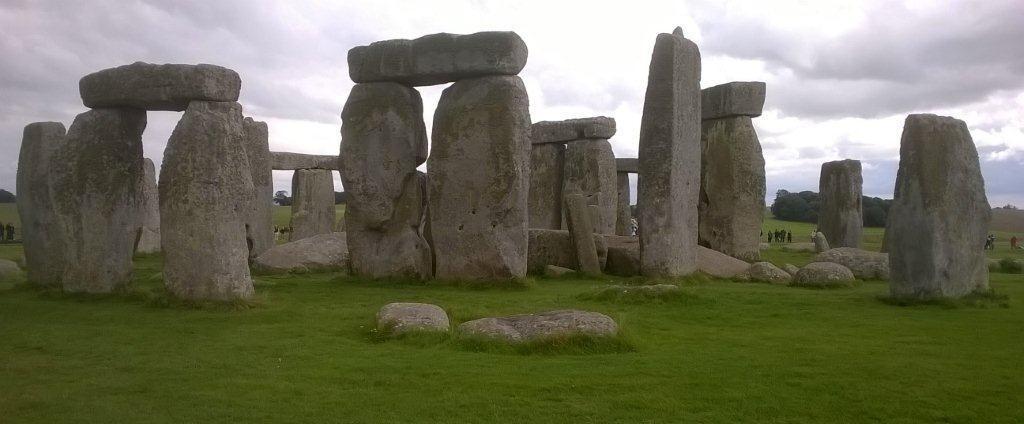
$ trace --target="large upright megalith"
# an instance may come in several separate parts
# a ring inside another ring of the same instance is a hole
[[[165,285],[170,293],[183,299],[228,301],[252,297],[254,291],[248,265],[249,252],[245,228],[253,202],[253,184],[244,142],[242,107],[236,102],[191,101],[177,125],[166,146],[159,181],[161,229]]]
[[[825,236],[831,247],[859,247],[863,225],[862,210],[862,171],[860,160],[844,160],[827,162],[822,165],[819,182],[819,196],[820,202],[818,218],[818,228]]]
[[[614,234],[617,215],[617,184],[615,160],[611,145],[607,139],[584,139],[570,142],[566,145],[564,175],[563,196],[578,194],[584,196],[586,203],[597,207],[596,219],[592,223],[595,232],[602,234]]]
[[[629,179],[629,174],[624,172],[617,172],[616,218],[615,223],[615,234],[618,235],[628,236],[632,235],[632,216],[630,208],[630,203],[631,191]]]
[[[147,254],[159,252],[161,244],[160,235],[159,194],[156,177],[155,165],[150,158],[144,158],[144,173],[142,182],[140,186],[141,190],[140,224],[141,230],[135,251],[136,253]]]
[[[759,240],[765,205],[765,162],[760,144],[751,118],[760,115],[765,98],[765,84],[761,82],[731,82],[702,90],[701,155],[701,180],[699,210],[699,244],[745,261],[756,261],[760,258]]]
[[[78,115],[68,130],[65,143],[56,155],[52,193],[60,227],[65,242],[62,284],[66,292],[107,293],[126,287],[132,277],[132,260],[136,242],[140,234],[141,185],[143,180],[142,134],[147,122],[146,111],[126,108],[93,109]]]
[[[700,182],[700,123],[701,117],[700,68],[700,54],[696,45],[684,37],[679,27],[671,34],[658,34],[650,66],[639,141],[638,209],[640,230],[641,273],[650,277],[668,277],[686,275],[695,272],[698,218],[697,206]]]
[[[547,142],[534,136],[531,140],[532,144],[530,155],[530,179],[528,199],[528,218],[529,228],[548,229],[560,229],[562,225],[562,193],[565,147],[564,143],[554,142]]]
[[[334,202],[334,184],[332,171],[320,169],[299,169],[294,172],[292,182],[292,199],[290,224],[291,230],[290,240],[295,241],[321,234],[331,233],[334,229],[336,217]]]
[[[342,112],[342,141],[340,149],[340,163],[342,181],[348,195],[345,222],[352,274],[376,278],[399,277],[423,280],[432,277],[432,254],[421,227],[425,211],[425,194],[416,169],[427,158],[427,142],[421,97],[415,89],[396,83],[357,83],[352,90]]]
[[[945,297],[957,297],[988,289],[988,270],[983,247],[991,218],[991,210],[987,199],[976,148],[965,123],[954,118],[925,114],[912,114],[906,118],[901,141],[900,162],[895,187],[894,199],[888,215],[886,237],[890,261],[890,287],[892,296],[897,298],[926,299]]]
[[[250,258],[255,258],[274,245],[274,235],[272,217],[273,198],[274,194],[269,142],[268,128],[266,123],[247,117],[243,119],[243,143],[248,161],[254,191],[253,204],[249,211],[250,215],[246,221],[247,238],[250,249]]]
[[[36,122],[25,126],[19,157],[16,181],[17,207],[21,222],[21,229],[28,281],[33,284],[46,287],[59,287],[63,271],[63,253],[65,246],[51,194],[51,187],[56,167],[64,165],[54,162],[55,153],[61,149],[65,139],[65,127],[59,122]]]
[[[527,197],[530,167],[530,120],[528,95],[521,79],[515,76],[490,76],[459,81],[444,90],[435,113],[432,131],[432,149],[428,162],[428,196],[431,242],[434,252],[436,278],[456,280],[495,280],[519,278],[525,276],[527,265]]]

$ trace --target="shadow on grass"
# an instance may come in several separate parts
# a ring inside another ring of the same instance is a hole
[[[939,307],[947,309],[966,308],[1010,308],[1010,296],[996,293],[993,289],[986,291],[977,291],[960,298],[939,298],[927,299],[895,298],[890,295],[881,295],[877,297],[879,301],[891,305],[903,307]]]

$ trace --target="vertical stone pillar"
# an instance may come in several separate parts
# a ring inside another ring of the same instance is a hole
[[[331,170],[317,169],[297,169],[293,175],[292,185],[291,226],[290,241],[295,241],[321,234],[332,233],[336,216],[335,210],[333,176]]]
[[[375,278],[400,277],[424,280],[432,277],[432,253],[420,227],[425,213],[425,192],[416,168],[427,159],[427,143],[421,97],[416,90],[397,83],[357,83],[352,90],[342,112],[342,141],[340,149],[340,174],[348,196],[345,219],[352,274]]]
[[[272,211],[274,195],[270,152],[268,128],[266,123],[246,117],[243,121],[243,140],[254,190],[253,204],[250,210],[250,216],[246,221],[248,242],[250,246],[250,257],[254,258],[274,246],[274,240]]]
[[[563,196],[579,194],[584,196],[586,204],[597,206],[598,219],[592,222],[595,232],[601,234],[613,234],[615,230],[617,211],[617,193],[615,157],[608,139],[580,139],[570,142],[566,145],[564,175]]]
[[[632,235],[631,230],[631,223],[632,215],[630,209],[630,197],[631,193],[629,181],[629,174],[624,172],[617,172],[617,212],[615,234],[618,235],[628,236]]]
[[[151,159],[144,157],[144,175],[141,187],[141,201],[140,216],[141,233],[135,249],[135,253],[146,254],[159,252],[161,247],[160,232],[159,193],[156,178],[155,166]]]
[[[595,276],[601,274],[601,268],[596,245],[594,241],[594,230],[590,218],[590,214],[584,196],[579,194],[569,194],[565,200],[566,218],[575,253],[577,265],[576,270],[586,275]]]
[[[56,214],[54,200],[51,196],[51,189],[54,173],[67,164],[55,162],[54,157],[65,142],[65,127],[59,122],[38,122],[27,125],[24,129],[18,163],[16,183],[18,213],[21,219],[21,229],[28,281],[33,284],[45,287],[59,287],[64,267],[63,253],[66,248],[61,229]]]
[[[862,208],[862,186],[863,182],[860,160],[847,160],[827,162],[822,165],[819,182],[819,195],[820,203],[818,221],[819,230],[824,234],[831,247],[850,247],[859,248],[863,225]]]
[[[132,259],[140,231],[139,213],[142,204],[141,187],[143,179],[142,134],[147,122],[145,110],[124,108],[92,109],[78,115],[69,129],[64,144],[56,156],[55,164],[61,164],[54,171],[53,198],[65,244],[62,282],[65,292],[106,293],[127,287],[132,275]]]
[[[245,228],[254,197],[252,179],[243,139],[244,135],[242,109],[236,102],[191,101],[177,124],[166,146],[159,181],[161,233],[165,285],[170,293],[183,299],[227,301],[250,298],[254,292],[248,265],[249,252]]]
[[[562,191],[565,154],[565,145],[561,143],[544,141],[533,138],[530,155],[530,182],[528,203],[529,221],[529,228],[550,229],[562,229]]]
[[[435,113],[432,134],[432,148],[428,162],[428,195],[431,241],[435,258],[435,276],[439,279],[464,280],[496,280],[522,278],[527,269],[527,197],[529,188],[530,120],[528,95],[521,79],[515,76],[491,76],[458,81],[444,90]]]
[[[696,271],[696,255],[698,216],[697,206],[700,182],[700,125],[701,113],[700,80],[700,54],[696,45],[684,37],[679,27],[671,34],[658,34],[651,62],[640,133],[639,151],[638,207],[640,230],[641,273],[649,277],[669,277],[686,275]]]
[[[965,123],[954,118],[925,114],[912,114],[906,118],[901,141],[900,162],[895,187],[894,199],[887,219],[886,240],[890,261],[890,288],[892,296],[897,298],[926,299],[963,296],[976,291],[988,291],[988,274],[986,257],[983,248],[991,218],[991,209],[987,200],[976,148]]]

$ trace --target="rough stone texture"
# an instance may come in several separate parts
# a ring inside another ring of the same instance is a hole
[[[273,202],[274,192],[271,162],[269,147],[269,136],[267,124],[247,117],[243,119],[244,145],[249,164],[249,168],[254,189],[253,204],[250,210],[250,215],[246,221],[247,229],[247,237],[250,248],[250,258],[255,258],[274,245],[273,216]]]
[[[792,280],[793,276],[789,273],[777,267],[773,264],[769,262],[756,262],[749,267],[746,273],[751,281],[760,282],[765,282],[775,284],[787,284]]]
[[[175,128],[166,146],[159,180],[162,251],[164,255],[164,278],[167,289],[176,296],[185,299],[226,301],[250,298],[254,292],[248,265],[249,252],[245,227],[253,202],[253,184],[243,140],[244,136],[242,110],[238,103],[194,101],[190,104]]]
[[[571,195],[583,195],[586,199],[585,204],[598,206],[598,220],[592,221],[595,231],[602,234],[614,234],[617,220],[617,184],[615,160],[611,145],[606,139],[589,139],[575,141],[567,144],[565,152],[563,184],[562,194],[564,199]]]
[[[746,262],[702,246],[697,246],[697,269],[702,272],[715,277],[722,278],[732,278],[741,274],[749,268],[750,264]]]
[[[787,263],[783,265],[782,269],[788,273],[792,276],[796,276],[795,275],[800,269],[800,268],[792,264]]]
[[[673,34],[658,34],[651,61],[639,141],[638,211],[640,226],[641,265],[643,275],[650,277],[670,277],[690,274],[697,269],[697,256],[698,202],[700,179],[700,120],[701,116],[700,71],[700,54],[696,45],[682,36],[682,30],[678,27]]]
[[[340,169],[338,156],[328,155],[317,155],[286,152],[270,152],[270,160],[272,170],[288,170],[311,169],[338,170]]]
[[[497,75],[517,75],[527,63],[528,51],[525,43],[515,32],[480,32],[467,35],[441,33],[424,36],[413,40],[397,39],[374,42],[367,46],[359,46],[349,50],[348,55],[349,75],[354,82],[360,83],[389,81],[411,86],[435,85],[478,77]]]
[[[84,105],[91,108],[123,107],[159,111],[184,111],[192,100],[201,100],[223,102],[234,102],[238,100],[242,80],[235,71],[220,66],[205,64],[192,65],[188,64],[152,64],[141,62],[103,70],[84,76],[79,83],[80,92]]]
[[[819,254],[814,257],[814,262],[829,262],[841,264],[851,270],[856,278],[863,279],[875,279],[888,280],[890,275],[889,256],[888,254],[863,250],[862,249],[847,247],[842,247],[838,248],[834,248]]]
[[[626,236],[632,235],[632,214],[630,206],[630,198],[631,192],[628,175],[627,173],[618,172],[617,177],[616,216],[615,227],[615,234]]]
[[[558,229],[562,227],[562,191],[565,147],[562,143],[533,144],[530,153],[530,182],[528,202],[529,212],[529,228]]]
[[[530,229],[528,245],[528,272],[533,273],[542,273],[547,265],[552,265],[577,270],[578,264],[571,234],[566,230]],[[607,260],[607,247],[604,236],[597,234],[592,234],[599,261],[603,268]]]
[[[895,187],[895,195],[888,217],[886,233],[891,269],[891,293],[894,297],[924,299],[940,297],[959,297],[973,292],[988,290],[988,275],[983,247],[991,219],[991,210],[986,196],[976,148],[965,123],[954,118],[931,115],[909,115],[906,119],[901,142],[900,164]]]
[[[17,279],[17,277],[21,275],[22,271],[15,262],[5,259],[0,259],[0,282],[4,282],[13,281]]]
[[[450,328],[450,321],[445,311],[440,307],[432,304],[418,303],[391,303],[382,307],[377,314],[377,329],[393,335],[399,335],[412,331],[449,332]]]
[[[254,269],[258,272],[267,274],[284,273],[298,273],[348,271],[349,267],[346,233],[342,232],[321,234],[300,240],[277,245],[267,250],[253,261]]]
[[[587,275],[601,275],[601,267],[599,262],[597,248],[594,241],[594,229],[583,196],[576,194],[565,196],[565,207],[568,226],[577,260],[576,270]]]
[[[855,278],[852,271],[840,264],[829,262],[813,262],[800,269],[794,276],[793,285],[802,286],[837,287],[844,287],[852,284]]]
[[[126,287],[132,276],[132,259],[140,232],[141,186],[143,180],[142,133],[147,123],[146,112],[138,109],[95,109],[78,115],[69,129],[64,143],[53,159],[51,193],[60,227],[59,234],[65,235],[64,265],[62,283],[64,290],[70,292],[107,293]]]
[[[463,335],[497,339],[512,343],[519,343],[580,334],[602,337],[608,337],[616,335],[618,331],[618,326],[612,318],[600,313],[576,310],[557,310],[535,314],[529,314],[490,318],[483,318],[466,322],[458,326],[458,331]]]
[[[759,236],[764,215],[766,183],[765,176],[765,163],[760,144],[750,118],[745,116],[702,121],[701,158],[702,167],[699,209],[699,244],[747,261],[759,260]]]
[[[444,90],[435,113],[432,131],[432,149],[428,161],[428,192],[430,235],[435,257],[435,277],[441,279],[466,280],[495,280],[520,278],[525,275],[527,263],[527,199],[529,187],[530,123],[528,95],[520,78],[504,76],[472,79],[459,81]]]
[[[857,160],[847,160],[825,162],[821,168],[819,187],[820,202],[818,218],[818,227],[830,243],[831,247],[851,247],[855,248],[860,246],[863,221],[862,214],[862,183],[861,162]]]
[[[290,235],[290,241],[294,241],[320,234],[327,234],[333,231],[336,218],[334,203],[334,185],[332,171],[320,169],[301,169],[295,171],[292,181],[292,189],[293,201],[291,206]]]
[[[543,121],[535,123],[531,126],[531,140],[532,144],[561,143],[584,139],[610,139],[616,132],[616,123],[614,118],[599,116],[587,118],[572,119],[560,121]]]
[[[830,245],[826,236],[822,232],[817,231],[812,238],[815,252],[820,253],[824,252],[830,249]]]
[[[572,269],[554,265],[545,265],[543,275],[550,277],[558,277],[577,272]]]
[[[738,116],[756,117],[761,115],[766,94],[766,84],[762,82],[730,82],[702,90],[702,99],[701,103],[702,120],[715,119]]]
[[[60,285],[64,265],[62,252],[66,249],[51,193],[51,186],[56,171],[63,169],[64,164],[56,163],[53,158],[65,142],[65,127],[59,122],[38,122],[27,125],[24,129],[18,164],[16,181],[17,207],[21,222],[21,232],[29,282],[39,286],[56,287]]]
[[[639,172],[639,163],[637,158],[616,158],[616,168],[618,173],[633,173],[635,174]]]
[[[639,238],[635,236],[616,236],[608,235],[604,237],[607,247],[607,262],[604,268],[607,274],[627,277],[640,275],[640,257]]]
[[[140,219],[141,231],[139,239],[136,245],[135,252],[145,254],[159,252],[161,245],[160,233],[159,194],[156,178],[155,166],[151,159],[144,157],[144,174],[141,186],[141,196]]]
[[[342,113],[342,140],[340,151],[341,178],[348,196],[345,216],[352,274],[374,278],[399,277],[426,280],[432,277],[432,253],[421,227],[425,212],[425,192],[416,169],[427,158],[427,143],[421,98],[417,90],[395,83],[367,83],[354,85]]]

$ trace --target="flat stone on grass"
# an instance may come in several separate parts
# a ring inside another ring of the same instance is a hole
[[[612,337],[618,333],[618,326],[612,318],[600,313],[577,310],[556,310],[534,314],[528,314],[499,317],[483,318],[466,322],[458,326],[458,332],[464,336],[486,338],[515,344],[576,335],[583,335],[601,337]]]
[[[792,285],[798,286],[828,288],[851,287],[855,279],[853,273],[847,268],[839,264],[828,262],[814,262],[801,269],[794,277]]]
[[[414,331],[437,332],[448,332],[450,328],[450,321],[445,311],[440,307],[432,304],[418,303],[391,303],[382,307],[377,314],[377,330],[396,336]]]

